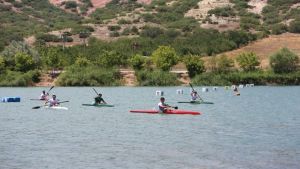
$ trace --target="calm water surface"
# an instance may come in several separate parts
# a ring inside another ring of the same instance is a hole
[[[138,87],[134,88],[126,87],[115,87],[95,88],[103,94],[107,102],[116,105],[110,108],[83,107],[81,103],[91,103],[95,94],[91,88],[81,88],[77,87],[61,88],[56,87],[52,91],[62,101],[67,99],[71,102],[62,104],[70,109],[68,111],[64,110],[30,109],[43,104],[38,101],[31,101],[30,98],[37,98],[43,88],[0,88],[0,97],[7,96],[20,96],[22,100],[18,103],[0,103],[0,169],[38,169],[42,168],[57,169],[124,169],[227,169],[300,169],[300,86],[296,87],[255,87],[241,89],[241,96],[233,96],[232,91],[226,91],[222,88],[205,93],[200,93],[205,100],[214,102],[214,105],[199,105],[177,104],[177,101],[185,101],[189,99],[189,88],[181,87]],[[182,109],[200,111],[204,114],[199,116],[183,115],[157,115],[128,113],[132,109],[151,109],[157,106],[159,97],[154,95],[156,90],[164,90],[166,102]],[[176,89],[184,89],[184,95],[176,95]],[[200,91],[201,87],[195,87]]]

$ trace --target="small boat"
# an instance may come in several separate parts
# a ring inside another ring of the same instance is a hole
[[[101,107],[114,107],[114,105],[106,104],[82,104],[82,106],[88,106]]]
[[[130,110],[131,113],[141,113],[156,114],[170,114],[185,115],[199,115],[202,113],[200,112],[186,110],[182,110],[170,109],[168,110],[164,113],[161,113],[157,110]]]
[[[68,108],[67,107],[57,106],[44,106],[45,109],[49,109],[62,110],[68,110]]]
[[[197,104],[215,104],[212,102],[198,101],[180,101],[177,103],[184,103]]]

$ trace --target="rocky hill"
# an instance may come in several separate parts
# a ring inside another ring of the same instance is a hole
[[[214,29],[221,32],[236,31],[244,31],[254,34],[258,39],[273,34],[281,34],[287,32],[299,33],[300,7],[300,2],[297,0],[252,0],[247,1],[241,0],[181,0],[183,1],[169,0],[154,1],[148,0],[71,0],[42,0],[35,2],[28,0],[0,0],[0,34],[0,51],[13,40],[21,40],[25,38],[26,42],[37,45],[43,43],[56,46],[58,45],[71,46],[85,44],[91,36],[102,40],[109,41],[116,40],[120,38],[128,38],[139,37],[145,29],[145,27],[154,27],[165,31],[170,30],[183,37],[188,33],[192,33],[196,28],[201,27],[205,29]]]

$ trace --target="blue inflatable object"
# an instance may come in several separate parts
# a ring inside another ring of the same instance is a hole
[[[1,100],[1,102],[20,102],[21,100],[21,98],[19,97],[3,97]]]

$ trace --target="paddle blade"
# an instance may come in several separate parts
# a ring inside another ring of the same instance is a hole
[[[42,107],[43,106],[34,106],[36,107],[32,107],[32,109],[38,109]]]
[[[54,87],[55,86],[51,86],[51,87],[48,91],[47,93],[49,93]]]
[[[59,103],[65,103],[70,101],[62,101],[57,103],[61,104]]]
[[[93,88],[92,88],[97,95],[98,95],[98,92]]]
[[[189,83],[189,84],[192,89],[193,92],[194,90],[194,89],[191,83]]]
[[[178,109],[177,105],[176,107],[175,105],[174,109]]]

